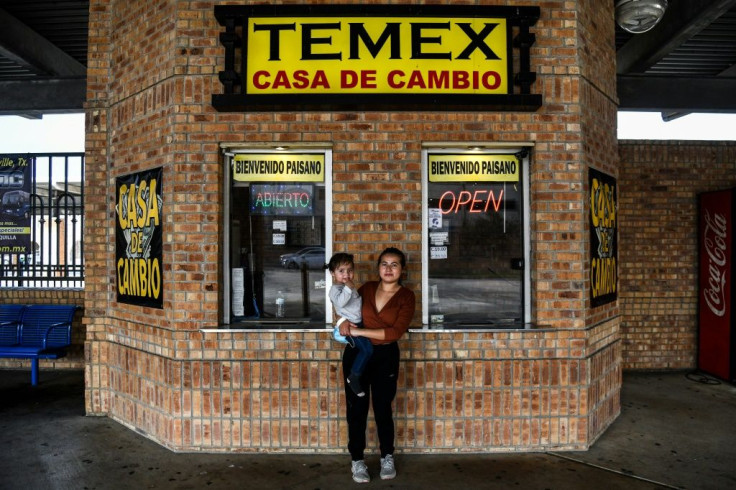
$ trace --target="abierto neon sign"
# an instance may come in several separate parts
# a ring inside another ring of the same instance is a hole
[[[251,214],[256,215],[313,215],[314,190],[312,184],[252,184],[250,187],[250,200]]]

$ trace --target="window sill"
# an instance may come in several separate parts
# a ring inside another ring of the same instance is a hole
[[[206,328],[199,330],[206,333],[232,332],[332,332],[332,324],[323,324],[289,319],[281,321],[271,320],[263,320],[248,322],[240,322],[221,326],[217,328]],[[477,324],[469,323],[467,324],[436,324],[410,327],[409,332],[415,334],[443,332],[477,332],[537,330],[548,328],[547,326],[528,323],[524,324]]]

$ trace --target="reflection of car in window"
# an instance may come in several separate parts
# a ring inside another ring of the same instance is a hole
[[[30,214],[30,195],[28,192],[20,190],[13,190],[5,193],[2,198],[2,204],[0,207],[0,212],[8,216],[28,218]]]
[[[312,269],[316,269],[323,268],[325,264],[325,251],[324,247],[306,247],[296,252],[288,254],[284,254],[280,256],[280,262],[282,267],[292,269],[300,269],[305,263],[307,268]]]

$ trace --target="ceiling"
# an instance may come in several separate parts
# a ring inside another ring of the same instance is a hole
[[[713,112],[736,113],[736,0],[669,0],[669,6],[662,21],[652,30],[643,34],[631,35],[616,27],[618,90],[621,110],[661,112],[666,120],[690,112]],[[89,0],[0,0],[0,84],[0,115],[13,114],[39,118],[44,114],[82,111],[86,92],[87,39]]]
[[[669,0],[669,7],[659,24],[652,30],[643,34],[631,35],[616,26],[617,72],[617,87],[621,110],[662,112],[663,118],[668,120],[690,112],[711,112],[736,113],[736,0]]]
[[[14,114],[29,117],[39,117],[43,114],[71,112],[81,112],[86,95],[87,44],[89,0],[0,0],[0,82],[0,115]]]

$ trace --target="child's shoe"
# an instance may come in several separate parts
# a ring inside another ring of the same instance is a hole
[[[360,383],[360,379],[359,375],[355,374],[350,374],[347,378],[347,382],[349,386],[355,394],[359,397],[364,397],[365,393]]]

